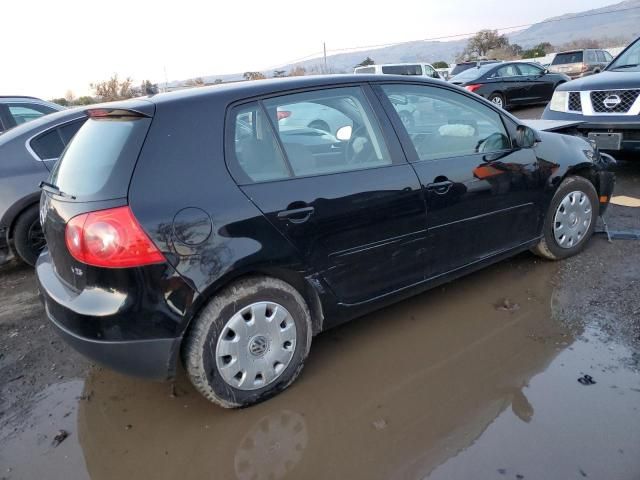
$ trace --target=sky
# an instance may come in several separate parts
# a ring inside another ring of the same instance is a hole
[[[105,80],[116,72],[121,78],[130,76],[137,85],[146,78],[158,83],[201,76],[271,69],[323,50],[321,45],[326,42],[329,55],[332,49],[423,39],[536,22],[554,16],[586,10],[612,4],[616,0],[537,0],[533,2],[506,0],[469,1],[465,0],[397,0],[389,1],[326,0],[309,2],[298,0],[220,0],[207,2],[191,0],[143,2],[116,0],[1,0],[3,46],[0,50],[0,95],[16,94],[31,95],[47,99],[64,96],[69,89],[77,96],[91,94],[90,83]]]

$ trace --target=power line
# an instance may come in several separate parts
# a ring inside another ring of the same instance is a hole
[[[426,38],[407,41],[395,42],[373,45],[350,47],[346,47],[335,49],[328,49],[327,52],[333,54],[343,52],[367,49],[381,48],[386,47],[406,44],[424,41],[434,41],[466,37],[471,36],[479,32],[475,31],[473,32],[463,33],[443,36]],[[640,9],[640,6],[634,6],[620,9],[616,9],[602,12],[596,12],[580,14],[568,17],[562,17],[549,19],[538,22],[502,27],[492,29],[499,31],[510,30],[529,27],[536,25],[565,21],[575,19],[622,12],[633,10]],[[317,52],[296,60],[283,62],[273,67],[266,68],[265,70],[269,70],[278,66],[293,64],[322,56],[324,52]]]

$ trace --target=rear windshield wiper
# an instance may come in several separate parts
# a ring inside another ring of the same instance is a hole
[[[50,193],[57,195],[61,197],[75,200],[76,198],[75,196],[67,194],[63,192],[55,185],[51,183],[44,181],[40,181],[39,188],[44,191]]]
[[[640,64],[624,64],[626,65],[621,65],[611,68],[611,70],[622,69],[638,67]]]

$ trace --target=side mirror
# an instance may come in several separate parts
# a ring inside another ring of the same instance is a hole
[[[342,127],[337,130],[336,134],[336,138],[341,141],[347,141],[351,139],[352,133],[352,126],[347,125]]]
[[[541,141],[540,137],[535,130],[525,125],[518,125],[516,132],[516,143],[519,148],[530,148],[534,147],[536,143]]]

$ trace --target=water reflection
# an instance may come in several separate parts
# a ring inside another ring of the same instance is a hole
[[[77,428],[91,478],[204,478],[271,479],[294,478],[414,478],[427,475],[434,468],[473,443],[492,422],[509,407],[525,425],[535,420],[535,404],[523,393],[532,377],[546,368],[561,348],[573,339],[550,318],[550,279],[556,267],[525,256],[364,318],[316,338],[304,373],[293,387],[276,398],[246,410],[226,411],[203,400],[180,374],[174,393],[169,386],[130,379],[98,369],[87,378],[85,393],[92,393],[92,401],[80,403]],[[493,304],[505,297],[520,307],[509,311],[498,311]]]

